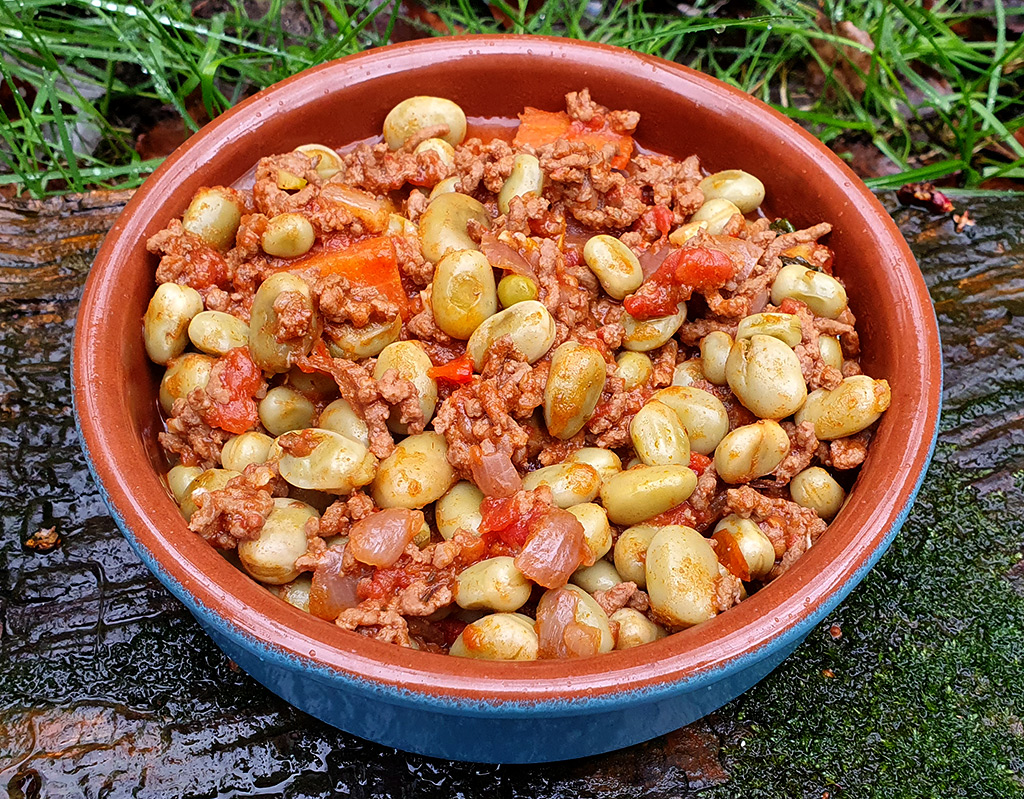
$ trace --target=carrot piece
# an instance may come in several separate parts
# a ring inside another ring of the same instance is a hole
[[[527,106],[519,116],[520,124],[513,142],[516,147],[527,145],[537,147],[550,143],[566,136],[571,126],[571,121],[566,111],[550,112]]]
[[[588,125],[572,119],[564,111],[550,112],[527,106],[519,116],[520,124],[513,142],[514,146],[530,145],[535,148],[563,138],[572,141],[580,141],[596,149],[600,149],[609,143],[615,145],[616,153],[612,160],[612,166],[619,169],[626,168],[633,151],[633,141],[631,137],[614,131],[609,128],[603,116],[596,116]]]
[[[353,287],[372,287],[400,307],[403,319],[408,316],[408,298],[402,285],[393,240],[388,236],[375,237],[355,242],[344,236],[328,236],[318,249],[303,257],[289,262],[286,268],[290,271],[299,271],[316,268],[322,276],[333,274],[345,277]]]

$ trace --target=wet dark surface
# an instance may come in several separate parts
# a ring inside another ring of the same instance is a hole
[[[118,198],[34,207],[0,206],[0,575],[0,796],[25,797],[476,797],[661,797],[1024,796],[1024,511],[1020,497],[1024,450],[1024,202],[991,198],[963,200],[978,224],[958,235],[951,221],[909,208],[893,213],[915,250],[935,300],[946,348],[945,409],[939,450],[909,523],[877,568],[771,677],[706,720],[629,750],[575,762],[535,767],[456,764],[396,752],[353,738],[294,710],[234,668],[135,557],[112,523],[84,466],[70,408],[70,349],[77,300],[93,249],[119,206]],[[63,541],[49,553],[24,547],[29,535],[54,526]]]

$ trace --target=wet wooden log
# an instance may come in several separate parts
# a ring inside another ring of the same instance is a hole
[[[735,702],[692,726],[631,749],[565,764],[503,767],[452,763],[396,752],[351,737],[296,711],[238,671],[136,559],[106,513],[80,453],[70,408],[70,353],[76,305],[93,254],[128,195],[106,192],[38,202],[0,201],[0,634],[0,793],[16,797],[128,796],[449,797],[598,797],[865,796],[883,785],[890,795],[1010,795],[1024,783],[1018,698],[1024,694],[1019,642],[1024,623],[1023,509],[1019,491],[1024,460],[1024,241],[1024,200],[974,199],[968,204],[978,225],[958,233],[950,219],[891,206],[919,259],[936,302],[946,351],[945,414],[938,456],[905,531],[869,577],[773,675]],[[54,528],[57,546],[25,546],[36,533]]]

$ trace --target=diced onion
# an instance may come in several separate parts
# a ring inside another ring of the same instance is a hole
[[[350,529],[347,547],[353,556],[362,563],[379,567],[389,567],[395,563],[424,524],[423,512],[402,508],[390,508],[370,515],[356,522]]]

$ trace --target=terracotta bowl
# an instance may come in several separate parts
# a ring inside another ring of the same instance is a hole
[[[186,605],[221,648],[247,672],[295,706],[356,735],[402,749],[447,758],[495,762],[541,762],[594,754],[646,740],[695,720],[733,698],[767,675],[846,596],[880,557],[904,521],[930,459],[939,418],[941,370],[939,337],[930,299],[914,259],[887,213],[853,173],[816,140],[779,114],[735,89],[680,66],[619,49],[567,40],[500,36],[436,39],[375,50],[312,69],[256,95],[211,123],[182,146],[138,191],[107,238],[89,277],[78,318],[73,367],[75,407],[84,449],[111,513],[138,555],[171,592]],[[335,146],[378,135],[388,109],[411,94],[441,94],[458,102],[471,117],[513,117],[525,105],[561,109],[565,92],[586,86],[604,106],[637,109],[643,117],[636,138],[646,148],[680,157],[696,152],[710,171],[740,167],[758,175],[767,187],[766,211],[804,226],[824,220],[836,226],[829,241],[858,318],[867,373],[891,382],[893,405],[882,420],[848,505],[815,547],[788,573],[733,609],[699,626],[646,646],[583,660],[513,664],[474,661],[407,650],[346,633],[275,598],[188,530],[162,480],[156,376],[143,351],[140,320],[154,289],[155,258],[145,251],[145,240],[182,212],[199,186],[234,183],[262,157],[312,140]]]

